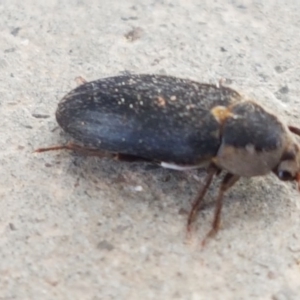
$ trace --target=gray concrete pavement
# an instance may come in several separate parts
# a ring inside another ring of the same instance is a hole
[[[68,139],[57,127],[54,114],[58,102],[64,94],[76,86],[74,78],[78,76],[91,80],[124,72],[168,74],[213,83],[224,77],[231,86],[277,112],[289,123],[300,126],[299,73],[300,50],[299,37],[299,1],[288,1],[283,5],[276,1],[141,1],[135,0],[63,1],[49,0],[45,5],[40,1],[0,1],[0,166],[0,299],[98,299],[273,299],[300,299],[300,196],[294,185],[280,182],[273,176],[240,181],[226,196],[222,218],[222,231],[203,251],[198,245],[210,227],[217,188],[215,183],[206,199],[207,207],[199,214],[192,242],[187,245],[185,237],[186,213],[203,180],[204,173],[195,171],[184,173],[154,168],[146,164],[133,164],[77,156],[66,152],[32,154],[35,148],[62,143]]]

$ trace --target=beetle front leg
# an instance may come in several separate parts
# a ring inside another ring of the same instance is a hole
[[[231,174],[232,173],[227,173],[224,178],[221,184],[218,195],[216,203],[216,207],[213,221],[211,230],[208,233],[202,242],[202,246],[206,245],[207,240],[215,236],[217,233],[220,227],[221,217],[221,212],[223,204],[223,198],[226,191],[227,191],[239,180],[240,176]]]

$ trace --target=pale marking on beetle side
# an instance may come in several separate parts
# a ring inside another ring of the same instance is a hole
[[[174,95],[170,97],[171,102],[172,101],[176,101],[177,99],[178,98]]]
[[[282,149],[277,149],[265,151],[256,151],[250,152],[247,150],[247,146],[243,147],[235,147],[237,146],[223,144],[219,149],[217,156],[217,160],[212,161],[221,169],[228,171],[229,173],[244,177],[261,176],[265,175],[269,173],[274,169],[280,160],[282,153]]]
[[[169,169],[177,170],[182,171],[187,170],[191,170],[200,168],[208,164],[207,162],[204,162],[200,164],[196,165],[178,165],[173,163],[161,162],[160,165],[161,167]]]

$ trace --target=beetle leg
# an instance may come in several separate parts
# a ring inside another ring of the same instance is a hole
[[[51,151],[62,150],[73,150],[73,148],[71,148],[73,144],[71,143],[69,143],[65,145],[53,146],[45,148],[39,148],[33,151],[38,153],[43,152]]]
[[[65,145],[63,145],[37,149],[33,152],[41,153],[40,152],[54,151],[59,150],[69,150],[81,153],[85,155],[91,156],[104,157],[113,156],[113,157],[117,155],[115,154],[109,154],[106,152],[102,151],[98,149],[89,148],[79,145],[73,143],[69,143]]]
[[[293,133],[299,136],[300,136],[300,128],[299,128],[292,126],[288,126],[289,130]]]
[[[148,159],[132,155],[123,154],[119,153],[113,153],[102,151],[98,149],[89,148],[79,145],[73,143],[69,143],[65,145],[63,145],[37,149],[33,152],[41,153],[40,152],[54,151],[59,150],[68,150],[78,152],[85,155],[92,156],[96,156],[101,158],[108,157],[114,158],[121,161],[130,162],[142,161],[143,162],[152,162],[154,161]]]
[[[224,178],[221,184],[218,195],[216,203],[216,205],[214,217],[211,230],[208,233],[202,243],[203,247],[205,245],[208,239],[214,237],[217,233],[220,227],[222,204],[223,206],[223,199],[224,193],[230,189],[238,180],[241,176],[230,174],[232,173],[227,173]]]
[[[218,173],[219,171],[219,169],[214,165],[210,165],[208,169],[207,174],[204,185],[200,191],[193,205],[188,217],[187,224],[187,231],[190,232],[191,232],[191,226],[194,221],[202,203],[202,201],[212,181],[214,175]]]

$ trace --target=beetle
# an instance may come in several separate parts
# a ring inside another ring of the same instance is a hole
[[[256,102],[247,99],[231,88],[221,85],[205,84],[190,80],[170,76],[141,74],[142,75],[125,75],[110,77],[82,84],[67,94],[59,103],[56,112],[56,119],[61,128],[80,144],[71,144],[37,149],[36,152],[65,149],[101,156],[108,152],[125,160],[136,160],[140,159],[160,164],[163,167],[180,170],[185,170],[204,167],[208,170],[204,184],[197,197],[188,216],[187,229],[190,231],[204,197],[215,175],[219,175],[224,170],[226,173],[221,183],[216,201],[216,207],[212,227],[204,240],[215,235],[220,227],[220,218],[224,193],[242,177],[262,176],[272,172],[282,181],[296,181],[300,186],[300,147],[293,133],[300,136],[300,129],[287,125],[274,114],[268,111]]]

